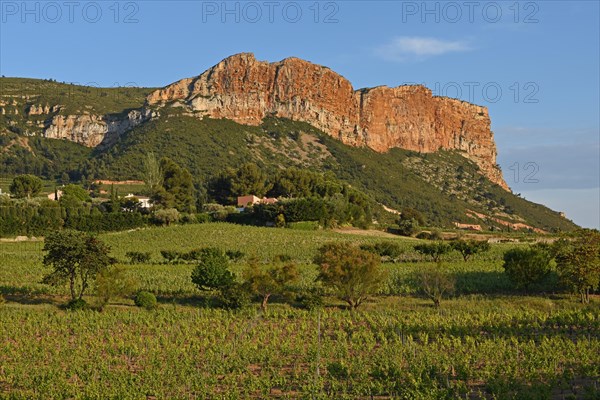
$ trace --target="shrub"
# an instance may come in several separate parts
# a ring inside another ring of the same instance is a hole
[[[196,215],[196,223],[206,223],[211,222],[212,218],[211,218],[210,214],[206,213],[199,213],[197,214]]]
[[[288,262],[293,260],[292,256],[285,254],[279,254],[273,257],[273,262]]]
[[[419,228],[419,226],[416,220],[412,219],[408,219],[406,220],[402,219],[398,221],[398,229],[397,231],[400,235],[405,236],[411,236],[416,233]]]
[[[86,301],[80,298],[74,298],[76,299],[72,299],[66,304],[65,308],[68,310],[72,311],[88,309],[88,305]]]
[[[514,248],[507,251],[503,256],[504,262],[503,266],[508,277],[517,289],[528,289],[531,285],[542,281],[554,267],[555,263],[549,251],[540,247],[531,247],[529,248]]]
[[[378,255],[382,257],[382,261],[395,261],[404,253],[404,249],[397,243],[390,241],[381,241],[376,243],[368,244],[362,244],[360,247],[361,249]]]
[[[144,308],[150,310],[157,308],[157,300],[154,294],[147,291],[139,291],[136,296],[134,301],[136,306]]]
[[[299,302],[302,307],[310,311],[319,309],[323,307],[324,301],[322,295],[316,291],[308,291],[304,293],[297,297],[297,301]]]
[[[220,291],[219,299],[223,308],[233,310],[246,308],[250,305],[251,301],[249,293],[244,286],[238,283],[232,283],[227,286],[222,288]]]
[[[199,289],[204,291],[215,290],[222,290],[231,286],[234,282],[234,275],[228,270],[229,260],[222,250],[217,248],[204,248],[199,258],[199,263],[192,272],[192,281]]]
[[[240,261],[245,255],[242,251],[236,250],[227,250],[225,253],[227,257],[228,257],[230,261],[235,262]]]
[[[161,250],[160,252],[162,257],[166,260],[167,263],[175,263],[184,255],[181,253],[176,251],[166,250]]]
[[[151,253],[149,252],[136,252],[130,251],[125,254],[130,260],[131,265],[132,264],[138,264],[147,263],[149,262],[151,257]]]

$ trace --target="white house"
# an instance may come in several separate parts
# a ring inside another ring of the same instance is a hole
[[[123,198],[137,198],[139,202],[141,208],[148,209],[152,206],[150,202],[150,198],[148,197],[141,197],[130,193]]]

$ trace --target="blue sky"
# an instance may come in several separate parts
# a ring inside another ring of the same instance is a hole
[[[381,85],[394,86],[409,83],[423,83],[439,94],[459,98],[489,107],[501,164],[508,184],[524,197],[563,211],[578,224],[600,228],[600,59],[599,1],[472,1],[441,2],[403,1],[247,1],[243,2],[201,1],[62,1],[28,2],[0,0],[0,73],[7,76],[35,77],[111,87],[128,84],[140,86],[163,86],[178,79],[197,75],[227,56],[240,52],[254,52],[259,59],[276,61],[292,55],[329,67],[348,78],[356,88]]]

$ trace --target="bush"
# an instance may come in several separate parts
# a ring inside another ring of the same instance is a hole
[[[382,257],[382,261],[395,261],[404,253],[404,249],[397,243],[390,241],[381,241],[376,243],[368,244],[364,244],[360,246],[361,249],[378,255]]]
[[[151,257],[151,253],[149,252],[128,252],[124,255],[130,259],[130,263],[133,264],[138,264],[147,263],[149,262]]]
[[[78,298],[70,300],[66,305],[65,308],[68,310],[72,311],[88,309],[89,308],[87,303],[85,300]]]
[[[398,231],[397,229],[398,234],[402,235],[403,236],[411,236],[416,233],[419,228],[419,226],[416,220],[412,219],[411,219],[406,220],[402,219],[398,221]]]
[[[161,250],[160,252],[162,257],[166,260],[167,263],[175,263],[184,255],[181,253],[176,251],[166,250]]]
[[[150,310],[157,308],[157,300],[154,294],[146,291],[141,291],[137,293],[134,301],[136,306],[144,308]]]
[[[245,255],[246,254],[241,251],[237,250],[227,250],[225,253],[229,260],[233,262],[237,262],[241,260]]]
[[[242,309],[246,308],[250,305],[251,301],[250,294],[243,285],[236,283],[232,283],[227,286],[222,288],[220,294],[219,299],[223,308],[233,310]]]
[[[556,266],[552,256],[548,250],[540,247],[531,247],[529,248],[516,248],[508,250],[503,256],[504,262],[503,266],[508,277],[517,289],[528,289],[532,284],[541,282],[550,272]]]
[[[196,223],[207,223],[212,221],[210,214],[206,213],[199,213],[197,214],[196,215]]]
[[[314,291],[308,291],[298,296],[297,300],[304,309],[311,311],[316,310],[322,308],[324,304],[323,298],[318,292]]]
[[[192,272],[192,282],[201,290],[207,291],[212,290],[222,290],[227,288],[234,283],[234,276],[229,270],[229,259],[220,248],[204,248],[199,258],[199,263]]]

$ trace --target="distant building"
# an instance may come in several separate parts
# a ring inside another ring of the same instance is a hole
[[[248,195],[246,196],[242,196],[238,197],[237,202],[238,207],[242,208],[248,206],[248,205],[265,204],[274,204],[278,202],[279,201],[275,198],[267,198],[265,197],[261,199],[256,196],[252,195]]]
[[[150,198],[146,197],[137,196],[131,193],[123,197],[126,198],[137,198],[140,204],[140,207],[146,209],[147,209],[151,208],[152,204],[151,206]]]
[[[62,198],[63,192],[60,190],[56,190],[56,192],[54,192],[47,195],[48,199],[53,200],[60,200],[61,196]]]

